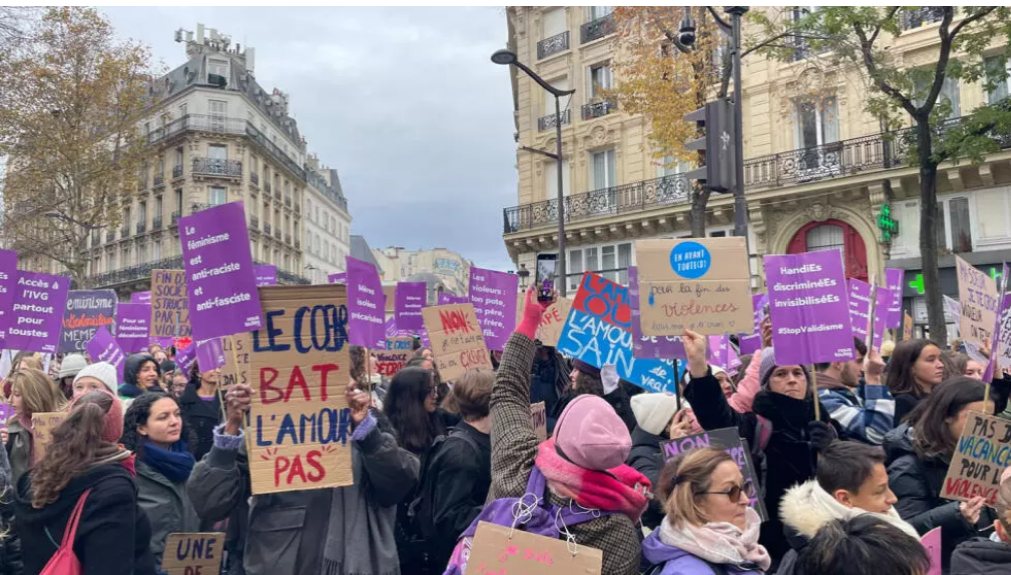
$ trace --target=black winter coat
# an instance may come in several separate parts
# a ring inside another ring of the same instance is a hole
[[[780,500],[788,488],[815,478],[817,452],[811,445],[807,425],[814,420],[814,405],[812,400],[800,400],[765,390],[756,393],[753,405],[753,413],[740,414],[730,407],[717,380],[710,371],[705,378],[691,380],[685,390],[685,397],[690,403],[699,424],[706,430],[736,427],[741,437],[753,446],[756,440],[757,414],[767,419],[772,426],[772,433],[765,451],[765,469],[764,502],[769,518],[761,527],[760,539],[776,565],[791,548],[784,534],[784,526],[779,517]],[[821,421],[831,424],[840,438],[845,438],[843,431],[836,422],[832,421],[827,409],[821,406]]]
[[[892,395],[895,401],[895,410],[893,420],[896,426],[901,425],[908,414],[917,406],[921,399],[912,393],[900,393]]]
[[[192,454],[197,461],[201,460],[213,447],[213,429],[222,422],[220,398],[217,394],[210,400],[205,400],[198,395],[196,386],[191,384],[187,386],[179,401],[179,405],[186,427],[192,440],[189,447]]]
[[[547,428],[549,435],[554,428],[556,403],[570,386],[569,374],[571,370],[564,357],[552,348],[539,348],[532,367],[530,390],[530,401],[532,405],[543,401],[545,405],[545,412],[547,416]],[[540,349],[546,349],[549,353],[548,359],[544,360],[540,359]]]
[[[632,446],[626,464],[648,477],[655,490],[661,471],[666,463],[659,444],[667,438],[654,435],[636,426],[631,434]],[[650,529],[656,529],[662,521],[665,515],[662,502],[657,498],[652,498],[641,519],[642,524]]]
[[[960,544],[955,550],[952,557],[950,575],[976,575],[980,574],[993,575],[1011,575],[1011,544],[984,538],[974,538]]]
[[[954,549],[961,543],[975,536],[978,528],[992,526],[995,517],[990,508],[984,508],[977,526],[970,525],[959,512],[959,502],[943,499],[939,496],[950,462],[941,458],[921,459],[914,449],[912,441],[912,430],[907,423],[886,434],[883,446],[886,453],[890,488],[898,499],[895,508],[902,518],[910,524],[922,535],[937,527],[942,527],[942,565],[947,571]]]
[[[71,513],[81,495],[88,489],[92,490],[83,508],[73,549],[86,575],[155,575],[156,569],[150,547],[151,527],[147,517],[138,504],[137,486],[132,475],[119,463],[108,463],[96,467],[71,479],[59,496],[58,501],[36,510],[31,503],[31,471],[21,478],[15,498],[15,527],[21,540],[25,573],[38,574],[55,553],[62,538]]]

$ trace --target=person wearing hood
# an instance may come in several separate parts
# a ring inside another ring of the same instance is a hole
[[[772,560],[767,550],[759,542],[761,518],[755,510],[750,508],[742,474],[734,459],[722,449],[707,447],[683,452],[666,464],[656,487],[656,497],[663,502],[666,514],[659,528],[653,531],[642,543],[643,557],[649,564],[663,568],[651,572],[661,575],[723,575],[727,573],[760,575],[769,571]]]
[[[196,460],[202,459],[205,454],[209,452],[213,444],[213,429],[222,422],[222,409],[218,389],[221,377],[221,370],[217,368],[205,371],[200,370],[197,360],[191,364],[190,383],[185,389],[178,402],[184,420],[191,433],[194,440],[193,444],[189,446],[190,451]]]
[[[962,542],[974,536],[978,528],[992,526],[994,517],[991,512],[984,508],[985,497],[977,497],[962,502],[943,499],[940,495],[952,458],[970,413],[977,412],[993,415],[993,403],[984,403],[985,387],[983,383],[967,377],[957,377],[940,384],[911,412],[907,422],[886,435],[884,445],[888,460],[889,483],[897,498],[896,511],[922,535],[937,527],[942,527],[942,564],[947,571],[953,550]]]
[[[677,401],[674,395],[659,393],[642,393],[631,398],[631,405],[637,424],[631,435],[632,446],[627,460],[627,464],[648,478],[653,485],[657,485],[660,473],[665,464],[665,457],[660,447],[661,442],[689,435],[693,420],[688,416],[687,409],[677,413]],[[642,517],[642,525],[650,529],[656,529],[664,518],[663,503],[657,497],[649,502],[648,508]]]
[[[86,368],[88,364],[86,358],[81,354],[69,354],[63,358],[60,366],[60,370],[58,374],[58,386],[68,401],[73,397],[73,382],[80,371]]]
[[[854,337],[855,360],[815,364],[819,400],[829,411],[831,418],[843,428],[849,437],[871,445],[880,445],[886,433],[892,430],[895,402],[881,376],[886,366],[878,353],[872,349],[867,364],[866,381],[861,385],[860,377],[867,355],[867,346],[860,340]]]
[[[835,441],[821,454],[815,479],[793,487],[784,495],[780,507],[780,515],[786,527],[787,536],[793,549],[785,555],[776,575],[800,575],[804,573],[796,562],[798,555],[823,526],[834,520],[847,520],[860,515],[872,515],[896,527],[918,542],[919,535],[914,527],[904,521],[893,507],[897,500],[889,487],[884,454],[881,448],[850,441]]]
[[[571,370],[563,356],[553,347],[538,345],[532,370],[531,379],[531,392],[530,403],[535,404],[543,401],[545,405],[545,412],[547,416],[547,430],[553,429],[557,418],[556,404],[571,386],[569,375]]]
[[[82,369],[73,380],[73,399],[94,391],[105,389],[115,395],[118,387],[118,376],[116,368],[111,364],[107,362],[96,362]]]
[[[25,573],[39,573],[57,551],[74,509],[83,497],[84,502],[73,544],[73,551],[86,574],[119,575],[156,575],[156,566],[150,550],[151,527],[147,516],[138,504],[137,486],[134,481],[134,457],[116,443],[123,429],[123,415],[121,403],[109,390],[100,389],[75,398],[69,417],[52,431],[52,440],[43,459],[19,481],[15,496],[15,514],[16,528],[21,540]]]
[[[996,500],[994,506],[996,517],[994,524],[995,531],[989,538],[979,537],[968,540],[958,545],[953,554],[950,575],[976,575],[984,573],[991,575],[1011,575],[1011,467],[1004,470],[1001,476]]]
[[[164,389],[160,387],[161,376],[158,363],[150,354],[132,354],[125,360],[124,369],[124,383],[120,385],[118,390],[120,398],[127,409],[132,401],[144,393],[150,392],[165,393]]]
[[[150,519],[152,531],[150,546],[157,565],[161,565],[167,537],[172,533],[198,532],[200,528],[199,518],[189,500],[186,489],[195,461],[188,449],[181,411],[174,399],[164,394],[146,393],[134,400],[126,412],[122,442],[125,447],[135,452],[138,459],[136,470],[139,490],[138,501]]]
[[[27,368],[13,371],[7,380],[11,384],[10,404],[14,414],[8,421],[4,432],[6,439],[6,448],[12,470],[12,480],[14,484],[31,468],[35,461],[35,438],[32,423],[32,416],[36,413],[45,413],[61,411],[65,408],[65,398],[49,377],[42,370]]]
[[[817,454],[833,440],[842,437],[842,431],[830,418],[826,409],[820,409],[821,420],[816,421],[814,415],[814,401],[810,376],[806,367],[801,365],[777,365],[774,348],[768,347],[762,351],[759,370],[761,390],[755,396],[751,413],[739,413],[730,407],[721,388],[706,362],[706,337],[687,330],[683,339],[687,354],[691,379],[684,395],[693,407],[694,415],[705,430],[713,430],[732,427],[737,428],[740,436],[764,454],[764,503],[770,517],[761,525],[761,537],[775,564],[790,550],[779,515],[779,503],[787,488],[814,478]],[[766,429],[771,428],[771,434],[760,433],[760,424]],[[763,463],[755,462],[760,469]]]

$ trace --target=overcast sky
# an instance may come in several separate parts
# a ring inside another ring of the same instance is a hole
[[[256,48],[256,80],[268,91],[276,87],[290,95],[290,109],[308,143],[308,151],[316,153],[324,164],[338,169],[353,221],[352,232],[363,235],[374,249],[394,245],[411,249],[450,248],[482,267],[504,270],[513,269],[502,240],[502,208],[516,204],[515,145],[513,141],[512,100],[507,68],[490,63],[489,54],[506,44],[506,21],[503,7],[457,8],[261,8],[201,7],[135,8],[103,8],[121,37],[137,39],[151,46],[155,60],[172,69],[185,61],[184,45],[173,42],[175,29],[195,30],[197,22],[231,36],[233,42]]]

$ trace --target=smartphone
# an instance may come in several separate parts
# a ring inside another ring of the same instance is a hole
[[[535,279],[538,290],[538,300],[543,302],[552,300],[557,273],[556,271],[558,254],[538,254],[537,258],[536,277]]]

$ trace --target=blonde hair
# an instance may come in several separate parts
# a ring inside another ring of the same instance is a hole
[[[665,512],[674,526],[679,528],[686,523],[696,526],[705,525],[708,521],[698,501],[699,496],[711,488],[712,476],[718,466],[725,462],[733,462],[732,458],[724,451],[716,448],[707,447],[688,451],[677,456],[665,465],[655,488],[657,497],[663,502]]]
[[[25,369],[13,371],[9,377],[12,393],[17,392],[22,398],[24,411],[28,414],[62,411],[66,403],[66,399],[49,377],[39,369]]]
[[[491,394],[495,378],[495,372],[486,368],[470,370],[455,381],[451,390],[443,403],[443,408],[452,413],[457,413],[466,421],[473,421],[481,419],[489,415]]]

